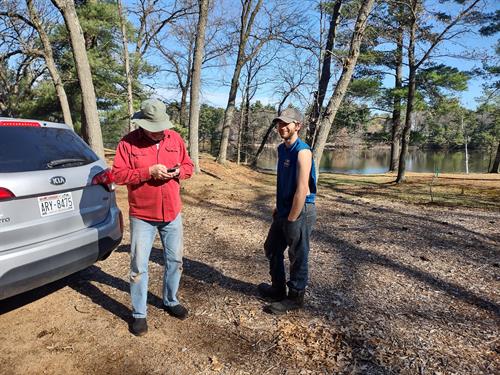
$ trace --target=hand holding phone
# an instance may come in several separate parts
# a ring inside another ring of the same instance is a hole
[[[167,173],[171,174],[167,177],[172,178],[173,178],[179,175],[179,169],[180,165],[178,163],[176,166],[167,169]]]

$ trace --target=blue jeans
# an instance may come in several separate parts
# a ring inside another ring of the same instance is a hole
[[[147,221],[130,216],[131,243],[130,288],[132,307],[132,314],[134,318],[145,318],[147,314],[148,272],[148,267],[150,255],[157,230],[163,245],[163,253],[165,266],[163,280],[163,303],[167,306],[171,306],[178,305],[177,293],[182,272],[183,242],[183,232],[182,217],[180,213],[172,222],[161,222]]]
[[[306,203],[298,219],[293,222],[289,222],[286,217],[274,219],[264,245],[265,253],[270,262],[270,273],[273,287],[284,288],[286,283],[290,289],[301,291],[306,288],[308,280],[308,257],[310,249],[310,235],[316,220],[316,211],[315,204],[311,203]],[[287,284],[286,279],[284,259],[284,252],[288,246],[290,265],[290,277]]]

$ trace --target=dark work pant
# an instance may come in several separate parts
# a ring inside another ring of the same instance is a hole
[[[289,288],[301,291],[306,288],[308,280],[308,258],[310,247],[310,235],[316,220],[316,209],[315,204],[306,203],[298,219],[294,222],[290,222],[285,218],[275,218],[273,221],[264,245],[265,253],[270,262],[270,273],[273,286],[280,287],[284,287],[286,282],[285,266],[284,261],[284,252],[288,246],[288,252],[290,263],[290,278],[288,284]]]

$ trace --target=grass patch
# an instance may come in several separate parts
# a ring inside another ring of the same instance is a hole
[[[390,174],[376,175],[349,175],[321,174],[319,188],[354,196],[390,201],[394,200],[416,204],[431,204],[443,206],[480,208],[500,210],[500,176],[488,174],[460,175],[453,175],[449,174],[434,179],[432,174],[425,174],[411,173],[404,184],[394,184],[395,176]]]

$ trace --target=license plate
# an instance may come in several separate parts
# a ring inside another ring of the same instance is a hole
[[[74,210],[74,206],[71,192],[65,192],[67,193],[55,194],[38,198],[40,212],[42,217],[48,216],[65,212]]]

